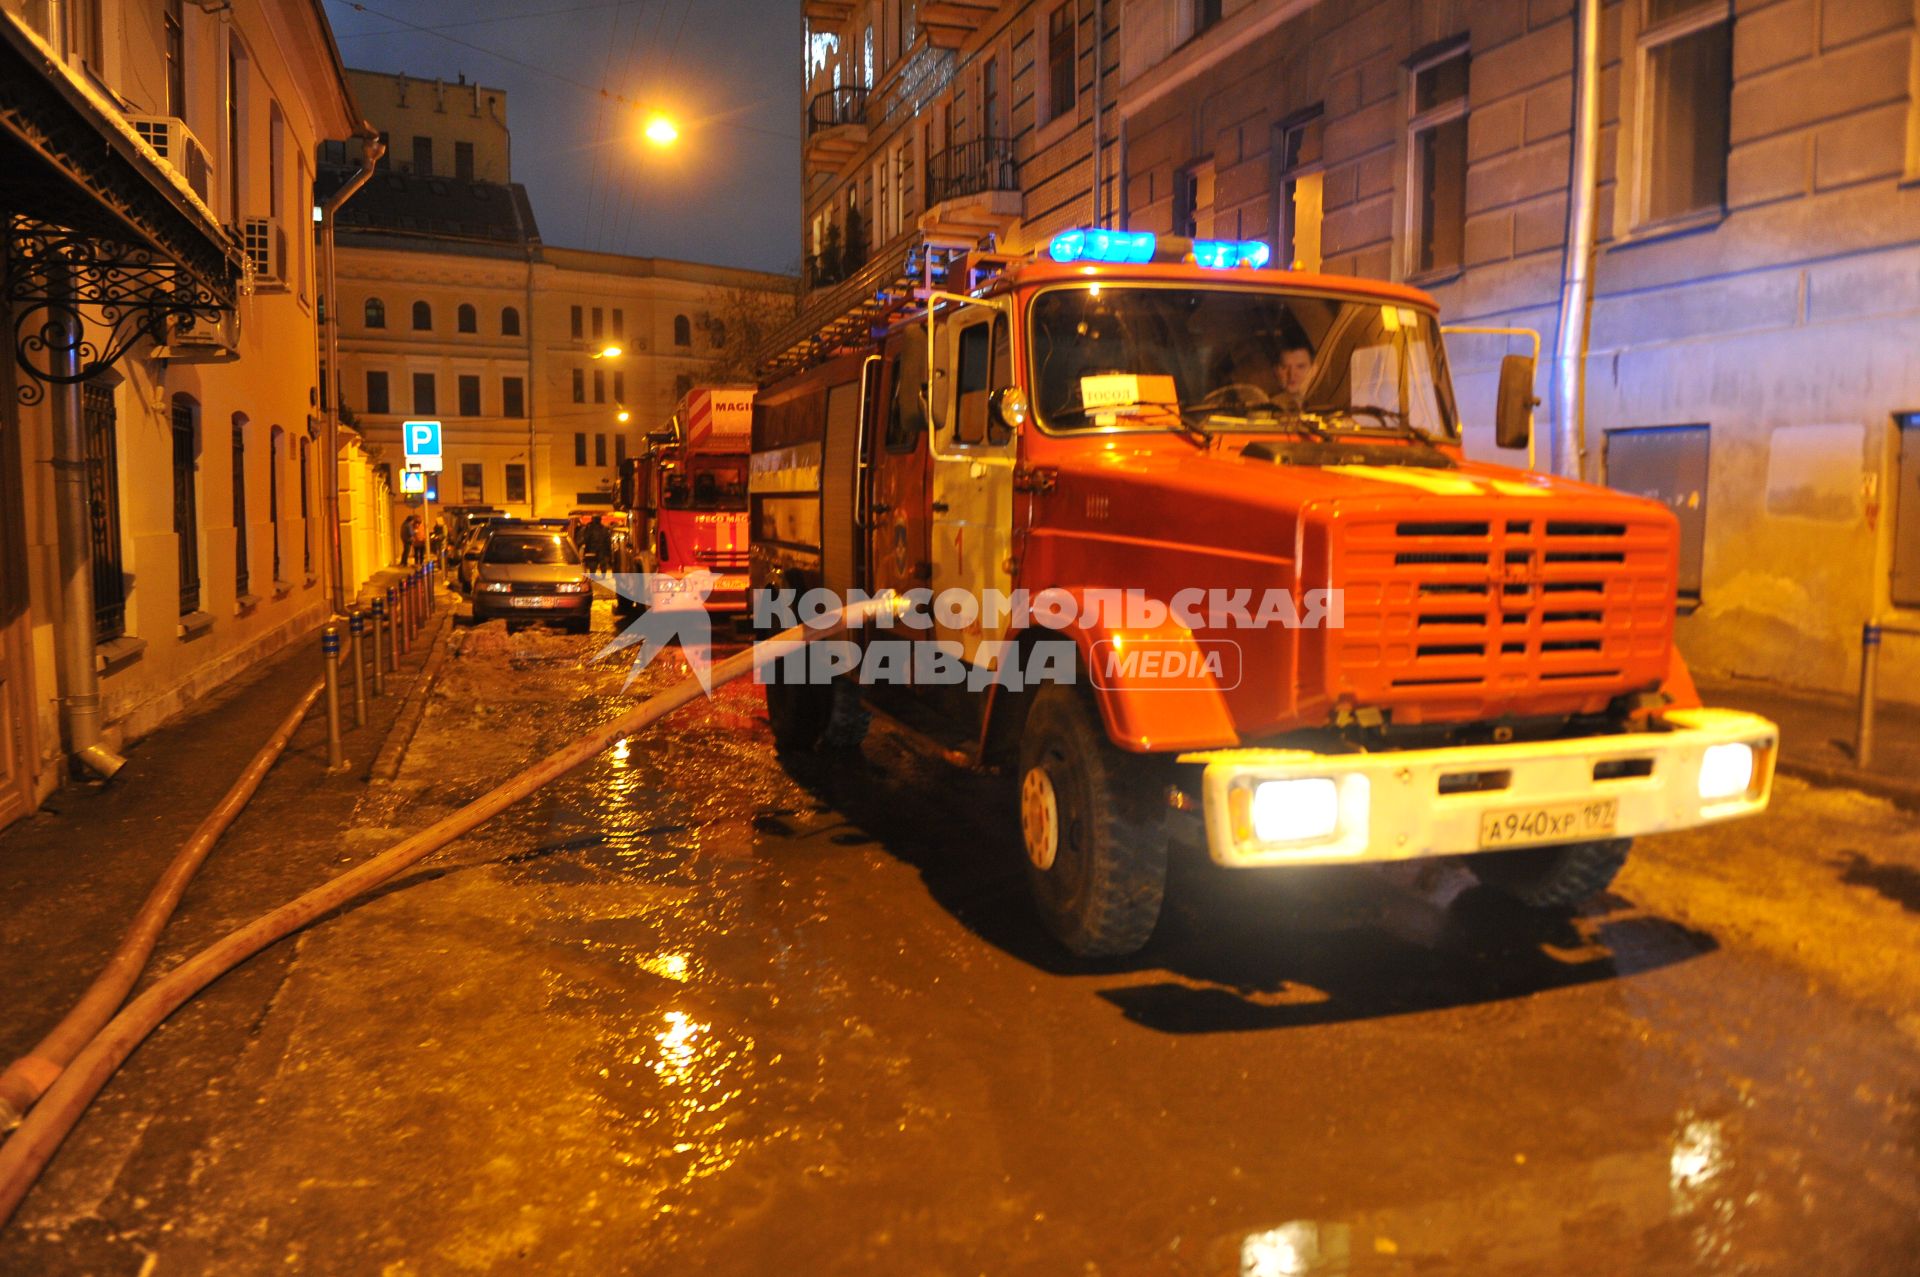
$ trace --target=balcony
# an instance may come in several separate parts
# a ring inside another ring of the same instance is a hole
[[[1023,199],[1019,183],[1019,167],[1011,138],[986,138],[960,144],[932,156],[927,167],[927,211],[917,220],[921,229],[931,235],[977,238],[988,233],[1003,234],[1022,216]]]
[[[855,7],[854,0],[803,0],[803,15],[808,21],[832,24],[847,22],[851,17]]]
[[[985,21],[1001,8],[1000,0],[923,0],[917,14],[917,22],[927,33],[931,44],[936,48],[957,49],[972,35],[979,31]]]
[[[869,138],[866,120],[868,90],[859,87],[843,86],[815,93],[808,106],[804,159],[808,172],[834,171],[860,151]]]

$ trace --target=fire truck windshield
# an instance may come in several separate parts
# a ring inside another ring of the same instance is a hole
[[[705,457],[695,456],[683,467],[669,472],[663,477],[661,499],[663,508],[671,510],[742,511],[747,509],[746,480],[746,460],[745,456]]]
[[[1293,429],[1457,439],[1456,416],[1436,322],[1431,315],[1407,306],[1310,294],[1209,287],[1108,286],[1049,289],[1033,302],[1031,346],[1037,415],[1043,426],[1059,432],[1095,428],[1161,429],[1170,413],[1212,431]]]

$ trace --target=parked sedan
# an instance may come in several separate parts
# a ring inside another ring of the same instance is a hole
[[[495,529],[490,532],[476,565],[472,594],[473,619],[541,620],[564,624],[578,633],[588,631],[593,593],[578,552],[569,539],[560,533],[523,529]]]

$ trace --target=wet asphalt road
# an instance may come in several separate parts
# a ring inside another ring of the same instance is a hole
[[[1611,894],[1572,918],[1541,920],[1502,905],[1453,869],[1231,875],[1190,857],[1176,863],[1168,913],[1150,949],[1125,963],[1077,963],[1051,946],[1026,907],[1009,782],[959,773],[878,724],[859,759],[776,761],[755,690],[737,686],[582,771],[239,974],[142,1051],[18,1217],[0,1259],[57,1272],[536,1273],[1755,1273],[1920,1273],[1920,1026],[1909,976],[1920,933],[1920,825],[1888,808],[1787,783],[1766,820],[1647,843]],[[623,692],[624,665],[581,667],[602,641],[488,626],[465,632],[396,781],[362,799],[346,842],[356,857],[449,810],[674,672],[657,666]]]

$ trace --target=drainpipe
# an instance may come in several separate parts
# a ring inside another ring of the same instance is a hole
[[[359,136],[363,143],[363,156],[357,171],[321,204],[321,254],[325,263],[328,310],[324,332],[325,376],[334,383],[327,388],[326,441],[326,483],[332,608],[337,613],[345,612],[345,592],[339,500],[339,422],[341,378],[339,364],[338,334],[341,310],[337,287],[335,240],[335,214],[372,176],[386,148],[377,131],[363,120]]]
[[[1103,178],[1103,74],[1104,0],[1094,0],[1092,131],[1093,158],[1092,175],[1092,226],[1105,228]]]
[[[73,761],[101,779],[111,779],[125,764],[125,759],[101,744],[103,717],[96,660],[91,524],[87,489],[82,386],[77,381],[48,385],[52,422],[58,567],[63,605],[58,628],[56,669],[63,695],[62,710]],[[64,304],[50,310],[47,321],[61,334],[50,346],[51,370],[56,377],[73,378],[79,374],[80,349],[84,334],[79,314]],[[71,276],[61,267],[55,283],[55,295],[71,295]]]
[[[1555,473],[1585,479],[1588,470],[1585,419],[1585,385],[1591,299],[1599,119],[1599,29],[1601,0],[1579,0],[1579,23],[1575,75],[1574,145],[1570,180],[1568,236],[1559,304],[1556,350],[1555,416],[1551,457]]]

